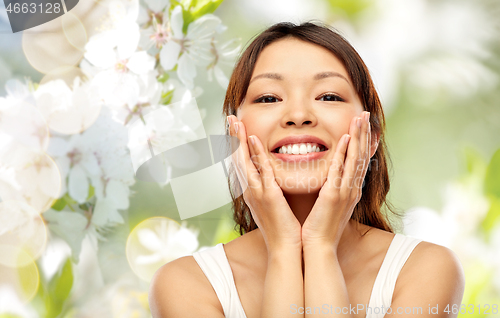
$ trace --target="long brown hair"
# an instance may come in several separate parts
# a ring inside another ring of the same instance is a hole
[[[386,157],[390,162],[384,137],[385,127],[385,119],[381,103],[368,70],[361,58],[352,46],[339,34],[333,29],[327,26],[309,22],[298,25],[286,22],[273,25],[260,34],[253,40],[240,57],[233,71],[227,90],[223,107],[224,116],[235,115],[238,108],[244,100],[257,59],[264,48],[275,41],[285,38],[291,37],[321,46],[331,51],[343,64],[347,71],[365,110],[370,112],[371,131],[381,134],[378,147],[370,162],[364,181],[361,199],[355,207],[351,218],[361,223],[393,233],[393,228],[389,221],[388,215],[382,213],[381,209],[384,204],[388,211],[398,216],[400,215],[386,199],[390,186],[387,162]],[[239,186],[234,168],[230,172],[228,183],[232,198],[233,217],[236,224],[236,229],[241,235],[258,228],[242,195],[235,197],[234,190]],[[226,126],[226,135],[230,134]]]

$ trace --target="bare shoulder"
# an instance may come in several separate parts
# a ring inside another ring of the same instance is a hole
[[[393,296],[393,305],[402,307],[407,306],[420,306],[426,309],[430,306],[439,306],[439,314],[432,317],[455,317],[457,316],[443,311],[446,307],[450,308],[454,304],[460,305],[464,290],[465,280],[462,266],[457,256],[453,251],[446,247],[428,242],[422,241],[416,246],[403,267],[398,277]]]
[[[401,278],[419,277],[425,280],[439,281],[443,282],[448,281],[454,281],[458,284],[464,282],[463,277],[463,269],[458,257],[452,250],[446,247],[428,242],[422,240],[415,248],[409,257],[400,274]]]
[[[210,283],[196,261],[193,256],[185,256],[163,265],[155,274],[150,284],[149,297],[149,302],[152,315],[155,318],[182,317],[224,317],[222,307]]]

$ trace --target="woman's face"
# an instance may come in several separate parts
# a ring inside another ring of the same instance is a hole
[[[361,115],[364,109],[348,75],[340,60],[326,48],[294,38],[286,38],[274,42],[266,47],[259,56],[254,69],[245,99],[237,111],[237,117],[244,123],[248,136],[255,135],[259,138],[267,152],[277,182],[285,194],[314,193],[318,192],[326,179],[330,163],[340,138],[347,133],[352,119]],[[300,154],[302,142],[302,153],[310,146],[319,145],[313,141],[320,141],[321,149],[326,146],[325,152],[313,152],[309,154]],[[275,146],[283,144],[292,150],[292,154],[275,152]],[[291,136],[300,138],[292,140],[282,140]]]

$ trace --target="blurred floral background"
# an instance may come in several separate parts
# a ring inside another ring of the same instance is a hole
[[[229,204],[197,216],[181,221],[170,183],[145,182],[135,177],[131,154],[134,146],[128,135],[131,124],[140,122],[151,109],[164,109],[173,120],[149,131],[150,145],[169,147],[201,138],[194,127],[177,115],[187,111],[181,102],[195,98],[206,134],[224,134],[225,119],[221,115],[225,88],[237,56],[254,35],[276,22],[320,20],[335,27],[351,42],[368,65],[382,99],[387,122],[387,140],[392,160],[390,201],[405,214],[403,220],[394,220],[397,231],[452,248],[460,258],[466,274],[466,290],[458,316],[495,317],[494,305],[500,305],[500,19],[500,3],[496,0],[226,0],[81,0],[72,11],[48,23],[13,35],[4,6],[0,10],[0,317],[150,317],[147,296],[149,280],[160,265],[200,249],[237,238]]]

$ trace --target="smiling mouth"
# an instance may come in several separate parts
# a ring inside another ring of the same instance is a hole
[[[318,152],[323,152],[328,150],[328,149],[325,145],[319,144],[318,143],[319,147],[319,151],[315,151]],[[283,147],[278,147],[271,151],[273,153],[280,153],[279,150]],[[305,154],[313,153],[315,152],[308,152]],[[300,155],[300,153],[298,154],[291,154],[292,155]],[[290,155],[289,153],[285,153],[288,154]],[[302,155],[304,155],[303,153]]]

